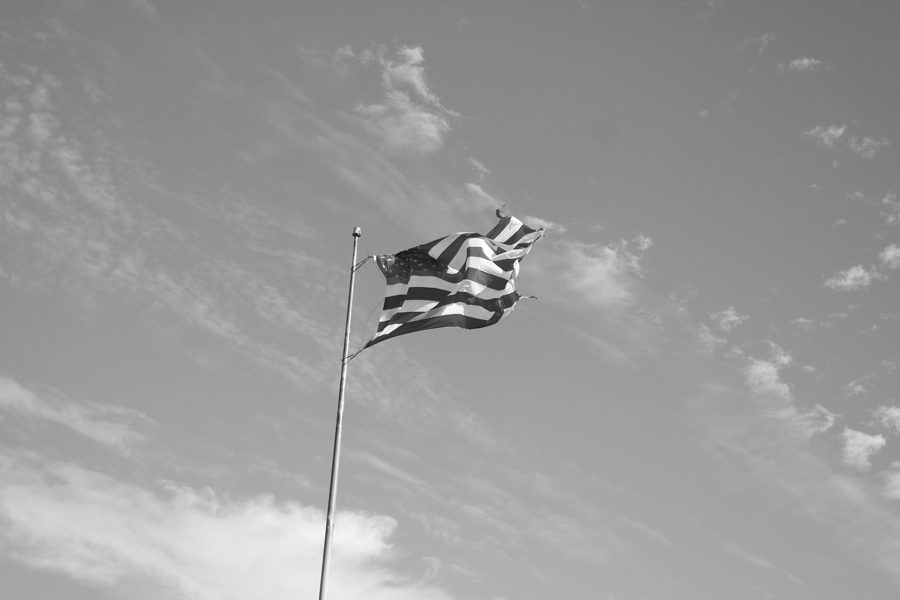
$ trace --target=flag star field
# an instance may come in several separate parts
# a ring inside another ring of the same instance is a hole
[[[13,599],[278,600],[315,597],[319,586],[354,227],[362,229],[353,302],[340,470],[328,590],[330,600],[541,600],[552,598],[616,600],[894,600],[900,593],[900,161],[900,4],[885,0],[565,0],[555,1],[3,0],[0,14],[0,597]],[[526,237],[508,245],[495,238],[504,223]]]

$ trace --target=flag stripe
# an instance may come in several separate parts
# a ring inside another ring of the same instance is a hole
[[[426,300],[435,302],[450,298],[454,298],[458,301],[471,304],[480,302],[487,303],[494,302],[510,293],[513,289],[500,291],[490,290],[476,284],[471,286],[463,285],[454,290],[449,290],[431,287],[409,287],[407,292],[390,295],[386,295],[384,303],[384,310],[395,308],[403,305],[404,301],[413,301]],[[467,299],[471,297],[471,302]]]
[[[507,313],[493,313],[489,316],[474,313],[470,310],[456,310],[439,315],[424,317],[420,319],[401,322],[394,322],[389,324],[378,334],[377,341],[381,341],[407,333],[423,330],[445,327],[459,327],[467,329],[473,329],[485,327],[494,324]]]
[[[518,292],[512,292],[494,299],[486,300],[467,293],[461,292],[453,295],[439,298],[430,298],[424,297],[416,299],[411,299],[395,307],[389,318],[389,322],[407,321],[417,317],[431,316],[436,311],[441,311],[448,306],[471,307],[482,309],[488,313],[492,313],[510,308],[514,306],[519,297]],[[379,331],[387,324],[388,320],[381,320],[379,326]],[[392,310],[386,308],[385,312]]]
[[[429,272],[427,276],[433,278],[442,280],[447,283],[458,284],[465,281],[473,281],[491,289],[500,290],[504,289],[508,282],[508,278],[506,277],[482,271],[474,268],[464,270],[453,273],[447,272]],[[426,275],[420,275],[414,272],[413,277],[421,277]]]
[[[448,306],[424,313],[398,313],[390,322],[379,328],[379,335],[390,332],[395,328],[402,325],[412,324],[423,321],[433,321],[434,319],[443,318],[459,315],[463,315],[470,319],[484,321],[488,321],[494,318],[497,313],[470,306],[464,308],[451,306]]]
[[[468,280],[459,283],[447,282],[437,277],[413,276],[408,285],[401,282],[387,286],[385,297],[387,298],[406,295],[408,290],[414,295],[419,288],[428,288],[436,290],[436,293],[442,293],[446,295],[459,291],[467,291],[485,298],[490,298],[499,296],[514,288],[508,285],[501,289],[494,289],[472,280]]]
[[[465,255],[458,256],[463,245],[470,239],[480,237],[478,234],[457,234],[453,240],[443,251],[438,254],[436,249],[429,250],[429,255],[435,258],[441,263],[452,269],[459,269],[462,265]]]

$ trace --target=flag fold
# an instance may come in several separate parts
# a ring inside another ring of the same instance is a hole
[[[486,235],[474,233],[457,233],[396,253],[375,256],[375,262],[385,277],[387,286],[383,308],[375,336],[367,343],[365,348],[396,336],[423,330],[451,326],[469,329],[485,327],[494,324],[511,311],[520,297],[515,288],[515,279],[519,271],[519,263],[529,252],[533,243],[543,235],[543,229],[532,229],[512,216],[500,218],[499,223]]]

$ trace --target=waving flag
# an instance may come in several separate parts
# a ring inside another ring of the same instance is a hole
[[[457,233],[397,253],[375,256],[376,263],[386,278],[387,290],[376,334],[366,347],[396,336],[422,330],[451,326],[473,329],[494,324],[513,309],[520,297],[515,288],[515,278],[519,270],[519,263],[529,252],[533,244],[545,231],[530,228],[514,217],[503,217],[487,235],[472,233]]]

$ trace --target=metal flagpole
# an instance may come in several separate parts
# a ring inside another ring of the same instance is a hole
[[[353,231],[353,254],[348,297],[339,390],[333,454],[328,503],[326,518],[326,525],[319,592],[318,600],[326,600],[327,594],[327,580],[329,567],[333,527],[334,513],[338,476],[342,429],[342,422],[348,361],[348,350],[350,334],[350,328],[355,279],[358,240],[361,235],[361,227],[355,227]]]

